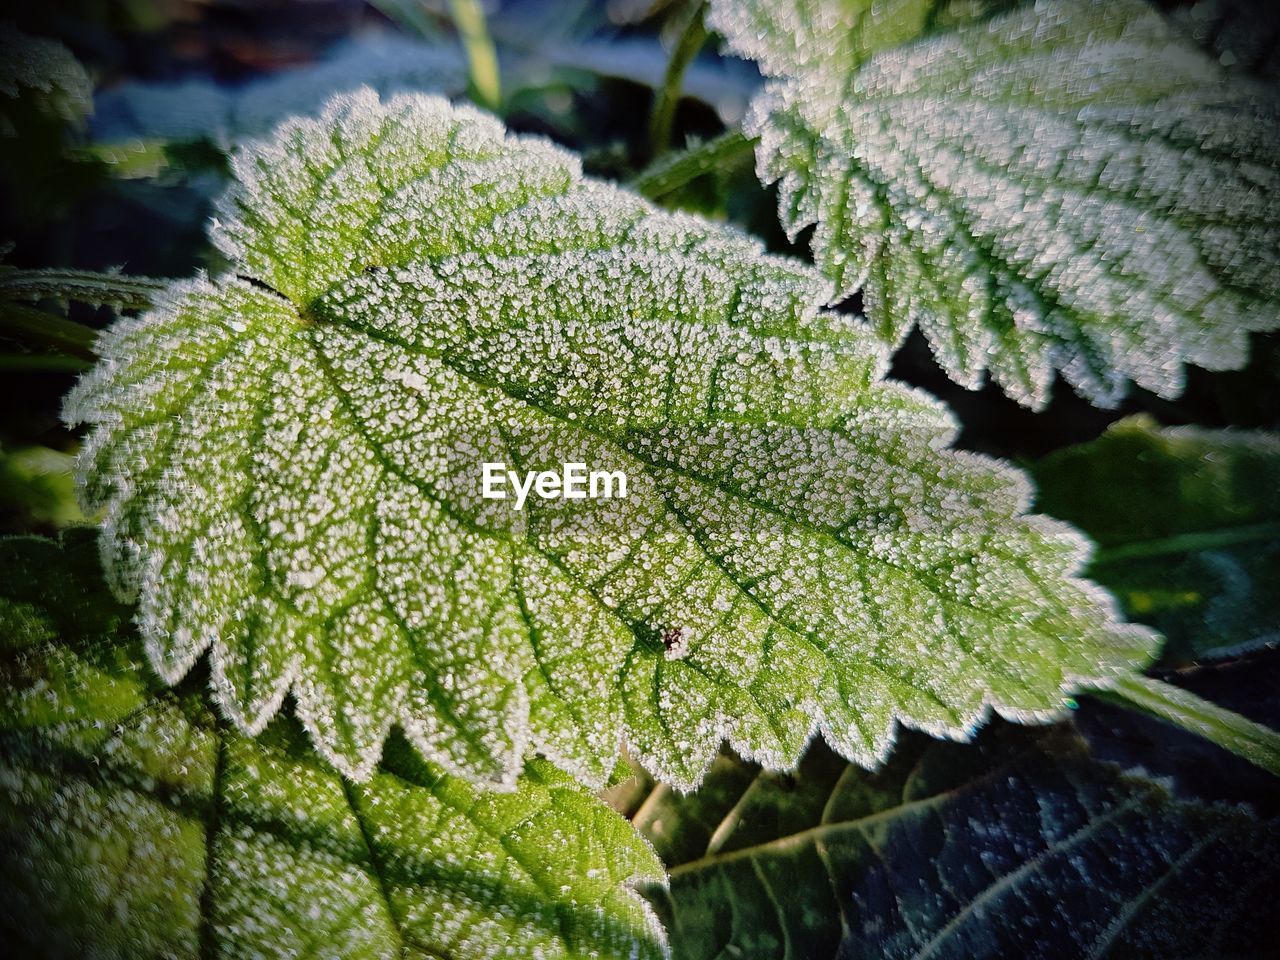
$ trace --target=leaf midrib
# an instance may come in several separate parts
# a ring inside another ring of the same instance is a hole
[[[499,382],[482,379],[445,354],[431,355],[451,370],[481,388],[497,390],[505,396],[573,429],[581,429],[635,457],[653,470],[667,470],[709,487],[709,480],[672,463],[660,463],[643,456],[621,438],[602,431],[588,421],[572,420]],[[1059,639],[1045,627],[1036,627],[1004,612],[984,609],[946,595],[935,583],[918,572],[874,554],[860,552],[862,556],[898,572],[931,593],[943,608],[962,606],[985,618],[1027,630],[1055,643]],[[418,479],[397,466],[384,453],[379,442],[360,427],[358,434],[387,471],[415,487],[468,530],[491,539],[504,539],[497,533],[477,525],[469,518],[456,512],[450,503]],[[843,549],[859,552],[858,546],[841,539],[833,532],[817,526],[806,518],[796,517],[727,483],[722,487],[744,502],[781,520],[801,526],[818,536],[832,541]],[[633,632],[637,649],[645,644],[636,626],[601,600],[589,583],[563,565],[561,559],[540,550],[541,555],[590,596],[598,606]],[[726,577],[749,601],[764,610],[772,623],[818,649],[826,660],[835,665],[827,651],[819,646],[815,632],[802,630],[768,611],[765,603],[735,577],[730,577]],[[916,678],[889,672],[884,665],[868,659],[865,663],[935,702],[960,722],[963,717],[933,691],[921,686]],[[338,320],[343,327],[413,353],[422,353],[411,344],[361,325]],[[948,631],[963,649],[986,667],[1016,680],[1002,665],[984,658],[956,631]],[[311,345],[330,384],[340,397],[346,395],[329,368],[322,346],[312,338]],[[708,560],[720,567],[720,559],[710,552],[701,537],[692,537]],[[669,509],[673,509],[668,493],[655,483]],[[362,425],[362,420],[347,408],[355,422]]]

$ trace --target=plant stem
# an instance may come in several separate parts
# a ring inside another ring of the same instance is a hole
[[[705,0],[695,0],[687,14],[687,18],[681,30],[665,70],[662,84],[655,92],[649,130],[651,157],[658,157],[669,149],[675,115],[682,93],[684,75],[689,65],[701,49],[708,35],[705,23]]]
[[[1096,565],[1124,560],[1181,554],[1229,547],[1248,542],[1280,540],[1280,522],[1267,522],[1228,529],[1180,534],[1156,540],[1138,542],[1097,550],[1092,562]]]
[[[1280,777],[1280,733],[1256,722],[1204,700],[1186,690],[1159,680],[1138,675],[1121,679],[1113,686],[1105,689],[1086,691],[1090,695],[1134,709],[1199,735],[1275,775]]]
[[[630,187],[650,199],[658,199],[701,176],[730,165],[747,155],[753,150],[755,142],[739,131],[733,130],[656,163],[640,173],[630,183]]]
[[[500,105],[500,82],[498,65],[495,48],[488,32],[483,11],[478,0],[449,0],[451,16],[461,38],[468,58],[470,83],[472,96],[476,103],[489,110],[497,112]]]
[[[0,333],[20,342],[54,350],[64,357],[71,357],[91,362],[96,356],[93,348],[98,332],[87,326],[47,312],[19,304],[0,304]]]
[[[42,269],[38,270],[6,270],[0,273],[0,300],[35,301],[43,299],[73,300],[94,305],[110,305],[125,309],[144,309],[150,306],[155,296],[167,286],[166,281],[145,277],[65,269]]]

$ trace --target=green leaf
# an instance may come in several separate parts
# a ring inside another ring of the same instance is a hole
[[[58,527],[84,522],[85,518],[77,505],[72,475],[74,460],[72,456],[46,447],[33,445],[11,449],[0,447],[0,515],[9,527],[11,521],[7,514],[25,523],[33,522]]]
[[[1206,955],[1241,958],[1267,955],[1273,943],[1272,898],[1280,873],[1280,829],[1241,810],[1176,801],[1159,785],[1090,759],[1079,740],[1063,729],[1040,738],[984,735],[977,747],[909,741],[879,773],[869,774],[816,749],[794,777],[758,773],[726,759],[727,786],[709,801],[663,793],[642,809],[636,824],[652,838],[671,866],[670,887],[651,894],[668,920],[674,957],[829,958],[1117,957],[1142,958]]]
[[[942,736],[967,737],[990,709],[1026,721],[1057,715],[1071,687],[1108,683],[1146,663],[1156,639],[1148,630],[1116,622],[1108,599],[1075,577],[1084,543],[1066,526],[1025,514],[1030,492],[1022,475],[983,457],[946,450],[955,426],[933,399],[881,379],[886,352],[851,319],[815,310],[827,287],[808,266],[763,254],[758,244],[728,228],[661,211],[616,187],[582,178],[576,158],[540,140],[507,136],[492,118],[428,97],[380,101],[370,92],[335,100],[319,120],[296,120],[234,161],[239,183],[221,205],[212,237],[239,275],[177,283],[150,315],[120,322],[99,344],[103,361],[67,399],[67,420],[92,425],[80,463],[86,505],[106,510],[102,546],[115,588],[140,595],[140,623],[150,661],[172,683],[210,649],[215,699],[239,730],[259,731],[291,690],[301,719],[324,756],[356,780],[369,776],[388,730],[397,724],[425,758],[468,777],[509,784],[531,749],[595,786],[607,780],[621,739],[657,776],[689,788],[725,739],[772,767],[793,764],[816,729],[849,758],[871,765],[886,754],[898,721]],[[626,498],[513,502],[481,498],[481,463],[500,461],[525,472],[579,462],[628,474]]]
[[[101,272],[58,268],[25,270],[3,267],[0,271],[0,299],[16,301],[36,301],[48,299],[79,302],[94,305],[109,305],[122,309],[143,309],[151,305],[155,297],[167,287],[166,281],[142,276],[126,275],[116,271]]]
[[[1280,291],[1280,126],[1273,103],[1177,36],[1158,12],[1137,0],[1068,0],[1032,4],[993,21],[964,17],[949,30],[938,19],[969,8],[917,0],[872,4],[866,0],[714,0],[712,23],[773,78],[753,102],[745,130],[760,139],[757,156],[760,179],[781,182],[779,216],[793,234],[814,223],[813,257],[842,297],[860,289],[872,325],[892,344],[918,324],[950,378],[975,389],[986,372],[1008,395],[1033,408],[1046,403],[1055,370],[1098,406],[1114,406],[1124,395],[1127,379],[1168,398],[1182,391],[1185,361],[1213,370],[1240,368],[1247,358],[1249,332],[1277,328]]]
[[[366,784],[353,785],[319,763],[296,724],[282,716],[257,741],[235,733],[212,711],[198,680],[173,690],[157,687],[141,658],[124,609],[110,602],[82,539],[64,551],[51,541],[14,538],[0,541],[0,613],[5,687],[0,695],[0,844],[0,937],[16,955],[32,957],[192,958],[214,956],[454,957],[655,958],[665,954],[661,929],[631,884],[663,879],[653,851],[622,819],[546,762],[531,762],[513,793],[487,794],[422,762],[403,744],[395,744]]]
[[[683,151],[666,155],[636,176],[629,184],[633,190],[651,199],[659,199],[699,178],[731,167],[743,154],[750,156],[752,142],[738,131],[729,131],[711,140],[696,144]]]
[[[1091,576],[1113,591],[1130,617],[1153,625],[1168,638],[1162,659],[1178,665],[1205,656],[1240,652],[1280,638],[1280,437],[1263,433],[1190,427],[1161,428],[1148,417],[1134,417],[1115,424],[1100,439],[1053,453],[1034,466],[1038,509],[1080,526],[1100,547],[1089,568]]]

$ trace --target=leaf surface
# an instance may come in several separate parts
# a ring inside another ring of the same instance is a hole
[[[793,776],[756,772],[728,758],[702,789],[686,798],[662,790],[638,811],[635,823],[652,838],[671,869],[670,888],[652,895],[666,917],[677,959],[721,957],[906,960],[1011,956],[1039,958],[1213,956],[1239,958],[1266,955],[1272,942],[1271,901],[1277,880],[1280,831],[1240,810],[1172,800],[1162,787],[1089,758],[1078,738],[1062,728],[1033,737],[1004,730],[964,747],[914,739],[897,750],[887,767],[871,775],[816,747]]]
[[[1268,433],[1188,427],[1161,428],[1149,418],[1134,417],[1115,424],[1098,440],[1056,452],[1034,465],[1038,509],[1079,525],[1100,547],[1089,568],[1090,575],[1114,592],[1129,616],[1158,628],[1167,639],[1161,659],[1175,665],[1202,657],[1231,655],[1265,644],[1280,644],[1280,438]]]
[[[11,530],[21,516],[36,524],[57,527],[86,522],[77,504],[72,474],[75,459],[70,455],[46,447],[33,445],[14,449],[0,448],[0,524]]]
[[[950,378],[975,389],[986,372],[1007,394],[1030,407],[1045,404],[1055,370],[1096,405],[1115,406],[1130,380],[1167,398],[1182,391],[1185,361],[1216,371],[1244,366],[1250,331],[1276,329],[1280,294],[1280,125],[1273,100],[1225,70],[1176,34],[1157,11],[1138,0],[1067,0],[1037,3],[988,20],[1003,5],[823,0],[714,0],[711,21],[737,53],[754,58],[772,79],[752,104],[746,132],[759,137],[758,172],[765,182],[780,181],[779,215],[793,234],[813,223],[812,252],[840,298],[861,290],[865,311],[880,334],[895,345],[918,324]]]
[[[468,777],[509,784],[532,748],[593,785],[605,782],[622,739],[661,778],[694,785],[724,738],[772,767],[793,764],[816,729],[846,755],[869,765],[885,755],[898,720],[943,736],[966,737],[990,708],[1027,721],[1055,715],[1071,686],[1107,682],[1147,661],[1155,639],[1149,631],[1116,622],[1108,599],[1075,576],[1085,549],[1070,528],[1026,512],[1030,492],[1022,475],[982,457],[946,450],[955,426],[934,400],[882,380],[885,352],[850,318],[817,311],[827,285],[805,265],[764,254],[756,243],[727,228],[663,212],[612,186],[582,178],[576,158],[542,141],[508,136],[492,118],[424,96],[381,101],[370,93],[335,100],[319,120],[294,120],[235,160],[239,183],[222,204],[212,236],[238,275],[178,283],[150,315],[118,323],[99,345],[103,360],[67,400],[67,419],[92,425],[79,466],[87,508],[105,510],[102,548],[116,590],[140,596],[140,625],[152,664],[173,683],[210,649],[215,698],[240,730],[259,731],[291,690],[301,719],[324,755],[357,780],[370,774],[388,730],[397,724],[425,757]],[[481,497],[482,461],[557,472],[569,461],[627,473],[627,497],[513,501]]]
[[[238,734],[218,719],[198,681],[170,690],[155,683],[140,654],[127,609],[114,605],[101,583],[90,545],[78,539],[65,551],[52,541],[13,538],[0,541],[0,616],[4,686],[0,699],[0,889],[0,932],[7,947],[21,956],[155,958],[324,956],[350,958],[658,958],[665,954],[662,932],[631,884],[664,877],[651,848],[618,816],[548,763],[532,761],[512,793],[486,793],[419,760],[403,742],[390,747],[382,765],[365,784],[350,784],[321,763],[292,719],[280,717],[256,740]]]

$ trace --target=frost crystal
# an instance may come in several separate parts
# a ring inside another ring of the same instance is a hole
[[[657,960],[667,952],[657,919],[631,886],[662,881],[662,868],[651,848],[621,817],[545,761],[531,761],[512,794],[487,793],[429,766],[399,743],[368,782],[355,786],[319,762],[294,723],[283,716],[255,741],[238,734],[216,719],[198,680],[174,690],[157,689],[137,651],[136,637],[112,623],[121,612],[92,593],[91,564],[47,541],[11,538],[0,542],[0,626],[4,627],[5,683],[0,692],[0,844],[0,938],[12,956],[194,959],[200,957],[454,958],[458,960]]]
[[[1045,404],[1055,369],[1082,395],[1105,407],[1120,401],[1128,379],[1165,397],[1182,391],[1185,361],[1218,371],[1246,363],[1249,333],[1280,325],[1280,129],[1274,107],[1249,101],[1255,93],[1174,34],[1158,12],[1135,0],[1069,0],[1037,3],[993,21],[943,26],[959,4],[816,0],[714,0],[712,21],[741,55],[756,58],[772,80],[752,104],[747,131],[760,138],[757,170],[764,181],[781,181],[780,215],[792,234],[816,222],[812,243],[816,261],[842,297],[861,288],[869,317],[888,342],[897,343],[917,323],[952,380],[974,389],[986,370],[1008,395],[1033,408]]]
[[[152,664],[173,683],[209,648],[216,700],[241,730],[259,731],[292,689],[300,717],[325,757],[357,780],[368,776],[394,723],[427,759],[466,776],[510,784],[530,748],[594,785],[604,780],[622,738],[659,777],[694,785],[723,738],[771,766],[791,765],[816,729],[848,757],[870,765],[886,753],[897,719],[940,735],[966,737],[990,706],[1021,720],[1054,715],[1067,688],[1130,671],[1151,654],[1153,634],[1118,622],[1102,593],[1075,578],[1085,547],[1068,527],[1025,513],[1029,491],[1021,474],[981,457],[946,450],[954,425],[933,400],[881,380],[886,354],[853,320],[815,310],[830,289],[810,267],[764,254],[756,243],[725,227],[660,212],[622,190],[583,178],[574,157],[540,140],[508,136],[490,117],[421,95],[382,102],[371,92],[335,99],[318,120],[294,120],[234,161],[238,182],[220,208],[213,237],[239,276],[179,283],[150,315],[120,322],[100,342],[101,363],[68,398],[67,419],[92,425],[79,468],[87,507],[106,511],[101,545],[116,589],[140,595],[140,624]],[[626,499],[529,500],[522,511],[479,495],[482,462],[530,472],[577,461],[628,476]]]

